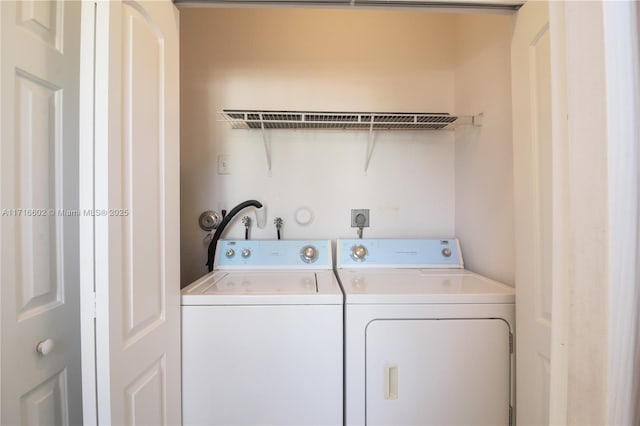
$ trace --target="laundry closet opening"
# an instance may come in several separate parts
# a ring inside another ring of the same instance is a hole
[[[206,273],[206,233],[198,225],[198,217],[205,210],[228,210],[246,199],[258,199],[267,207],[267,228],[251,228],[252,239],[276,239],[275,217],[283,218],[282,238],[353,238],[356,234],[351,225],[350,209],[370,209],[370,222],[365,238],[457,237],[461,241],[467,268],[502,282],[514,284],[513,191],[510,55],[512,15],[396,10],[362,10],[298,8],[185,8],[180,9],[181,173],[181,279],[183,287]],[[222,110],[244,110],[366,112],[420,112],[470,115],[483,114],[482,126],[460,127],[454,131],[375,131],[372,151],[368,153],[369,131],[349,130],[238,130],[218,118]],[[244,238],[241,215],[230,223],[225,238]],[[298,223],[295,217],[300,208],[311,214],[308,223]],[[270,150],[270,169],[264,147]]]

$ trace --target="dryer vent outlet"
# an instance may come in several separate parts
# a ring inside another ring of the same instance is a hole
[[[369,227],[369,209],[351,209],[351,227],[360,228]]]

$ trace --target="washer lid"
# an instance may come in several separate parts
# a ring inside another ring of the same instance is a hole
[[[414,304],[447,303],[453,304],[468,303],[515,303],[515,290],[511,287],[466,270],[391,269],[364,270],[360,269],[344,269],[339,271],[339,278],[345,292],[347,304]]]
[[[342,293],[332,271],[257,271],[253,270],[236,272],[216,271],[211,272],[182,290],[182,305],[253,305],[276,304],[342,304]]]

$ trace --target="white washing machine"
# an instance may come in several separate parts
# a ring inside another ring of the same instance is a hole
[[[214,270],[182,290],[182,369],[183,425],[341,425],[343,420],[343,296],[332,268],[331,241],[274,241],[218,241]]]
[[[464,269],[457,239],[431,240],[354,239],[337,241],[337,273],[345,294],[345,417],[347,425],[395,425],[509,425],[513,416],[513,339],[515,312],[515,295],[512,287],[496,282]]]

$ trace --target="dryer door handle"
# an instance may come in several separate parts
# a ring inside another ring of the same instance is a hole
[[[394,400],[398,399],[398,366],[394,364],[385,364],[384,369],[384,399],[390,400]]]

